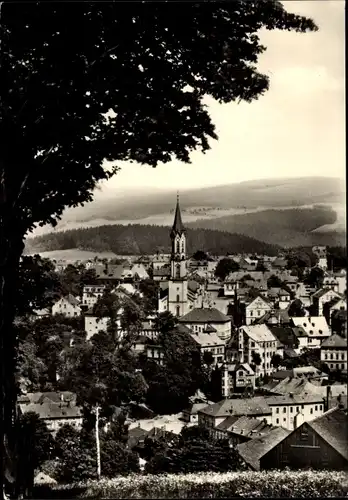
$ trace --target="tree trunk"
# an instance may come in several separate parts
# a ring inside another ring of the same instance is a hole
[[[5,222],[6,216],[2,210],[0,216],[0,363],[1,367],[0,388],[0,403],[1,467],[0,496],[4,498],[4,489],[5,483],[8,487],[15,486],[16,476],[15,438],[13,427],[16,417],[16,404],[17,392],[15,372],[16,368],[17,340],[13,324],[15,313],[15,295],[16,291],[20,258],[24,247],[23,238],[16,235],[16,228]]]

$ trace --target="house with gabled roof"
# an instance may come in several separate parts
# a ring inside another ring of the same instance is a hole
[[[321,289],[314,293],[311,298],[312,302],[316,315],[321,316],[323,315],[323,308],[325,303],[330,302],[334,299],[337,298],[342,298],[342,296],[337,292],[329,288],[321,288]]]
[[[275,427],[266,422],[253,417],[245,416],[240,417],[238,416],[230,416],[213,429],[212,434],[215,439],[228,439],[231,446],[235,446],[241,443],[250,441],[252,439],[258,438],[269,433]]]
[[[200,308],[195,308],[179,319],[179,323],[188,327],[195,333],[204,333],[209,328],[214,328],[221,340],[225,341],[231,337],[231,318],[219,311],[218,309],[210,307],[202,307]]]
[[[273,306],[268,299],[260,295],[259,295],[254,298],[250,299],[248,303],[246,303],[245,310],[245,319],[246,325],[252,324],[255,320],[259,319],[265,315],[266,313],[271,311]]]
[[[222,396],[225,397],[231,397],[233,394],[245,392],[247,390],[254,391],[255,387],[256,378],[255,373],[248,363],[231,363],[225,362],[221,368]]]
[[[191,331],[190,335],[195,342],[198,345],[202,358],[205,352],[210,352],[215,363],[222,363],[225,357],[225,341],[221,339],[217,333],[217,330],[208,323],[202,331]]]
[[[348,345],[347,342],[347,338],[344,338],[334,333],[331,337],[329,337],[323,341],[320,347],[320,358],[323,363],[325,363],[330,370],[337,370],[347,372],[347,349]]]
[[[305,422],[288,435],[284,435],[282,439],[274,441],[272,447],[267,450],[260,458],[260,469],[281,469],[288,467],[291,469],[301,469],[310,468],[316,470],[348,470],[348,415],[341,409],[336,407],[332,409],[315,419],[309,422]]]
[[[330,337],[331,333],[330,329],[324,316],[319,316],[313,317],[292,317],[291,320],[292,325],[296,327],[301,327],[301,331],[303,328],[308,339],[308,345],[305,347],[312,348],[318,348],[321,344],[326,338]]]
[[[254,357],[253,353],[257,353],[261,359],[261,365],[255,365],[255,371],[256,377],[263,375],[270,375],[274,368],[271,363],[273,355],[277,353],[277,339],[265,324],[253,324],[248,326],[243,326],[238,329],[238,340],[240,357],[239,360],[242,363],[247,363],[250,365],[254,365]]]
[[[198,423],[209,429],[212,429],[217,426],[228,417],[232,416],[236,416],[240,417],[245,415],[254,417],[261,420],[265,419],[267,422],[271,423],[272,415],[272,411],[264,397],[254,397],[252,398],[243,398],[225,399],[221,401],[205,407],[198,411]]]
[[[290,434],[290,431],[281,427],[277,427],[268,432],[267,434],[237,445],[237,449],[238,453],[250,470],[258,471],[262,469],[265,455]]]
[[[63,297],[54,303],[52,307],[52,315],[61,314],[68,317],[76,317],[81,315],[81,311],[80,302],[71,294],[66,295],[68,296]]]

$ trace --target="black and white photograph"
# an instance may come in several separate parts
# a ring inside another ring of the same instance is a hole
[[[345,0],[253,0],[35,1],[3,0],[0,5],[0,500],[99,499],[338,498],[348,498],[346,159],[345,80]]]

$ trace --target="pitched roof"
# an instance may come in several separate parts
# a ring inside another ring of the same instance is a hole
[[[341,347],[347,349],[348,345],[347,343],[347,339],[346,339],[342,337],[337,334],[334,334],[324,340],[321,345],[321,348]]]
[[[270,325],[269,328],[274,336],[285,346],[292,347],[297,347],[299,343],[299,342],[291,327],[285,326],[280,326]]]
[[[290,431],[281,427],[276,427],[264,436],[257,438],[251,440],[241,444],[237,445],[237,449],[241,457],[255,470],[260,470],[260,459],[286,437],[290,434]]]
[[[170,267],[168,266],[164,266],[162,267],[157,269],[153,269],[153,276],[169,276],[171,272]]]
[[[216,417],[226,417],[232,415],[242,416],[245,415],[267,415],[271,414],[271,409],[267,403],[266,399],[263,397],[253,397],[255,398],[233,399],[226,399],[212,405],[208,406],[200,411],[200,413]]]
[[[18,403],[40,403],[47,400],[56,403],[73,401],[76,402],[76,394],[70,391],[54,392],[42,392],[28,393],[24,395],[18,397]]]
[[[175,214],[174,221],[172,228],[171,235],[175,235],[177,233],[181,234],[181,233],[185,232],[185,229],[182,221],[180,208],[179,201],[179,197],[177,197],[177,201]]]
[[[251,324],[253,325],[243,326],[241,328],[253,341],[258,342],[267,342],[274,341],[278,340],[276,338],[268,327],[264,324]]]
[[[187,323],[223,323],[230,322],[230,318],[225,315],[215,308],[195,308],[189,312],[185,315],[180,318],[178,322]]]
[[[269,432],[274,426],[270,425],[263,421],[253,417],[245,416],[238,417],[237,415],[233,417],[228,417],[215,428],[221,430],[233,433],[254,438],[261,436],[261,435]]]
[[[220,339],[220,337],[215,333],[214,332],[210,333],[195,332],[191,332],[191,336],[201,347],[216,346],[223,346],[225,345],[225,341]]]
[[[336,408],[326,412],[321,416],[307,423],[313,430],[333,448],[347,460],[348,460],[348,417],[346,413],[340,409]]]
[[[292,317],[291,320],[295,326],[301,326],[309,337],[320,337],[324,338],[325,337],[330,336],[331,333],[325,317],[324,316],[308,317]]]
[[[78,418],[82,418],[82,413],[80,407],[73,405],[69,406],[66,404],[54,403],[50,402],[41,403],[19,404],[20,408],[23,413],[32,412],[37,413],[41,418],[46,420],[51,419]]]
[[[266,396],[266,400],[268,405],[273,406],[292,405],[291,404],[297,405],[308,403],[308,404],[313,403],[317,403],[321,404],[323,397],[320,393],[319,395],[304,393],[294,394],[293,395],[287,394],[282,395]]]
[[[329,292],[330,292],[336,295],[334,296],[338,298],[342,297],[336,292],[329,288],[324,288],[319,290],[312,295],[312,298],[320,298]]]
[[[196,280],[189,280],[188,283],[188,289],[193,292],[195,293],[199,289],[200,285]]]
[[[68,295],[64,297],[65,300],[70,303],[73,307],[79,306],[79,302],[72,294],[68,294]]]

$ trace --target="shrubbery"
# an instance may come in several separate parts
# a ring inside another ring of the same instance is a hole
[[[339,497],[348,497],[348,472],[320,471],[270,471],[254,472],[248,471],[246,472],[212,473],[153,475],[134,475],[107,480],[91,481],[84,485],[75,485],[74,488],[83,492],[79,494],[79,498],[113,498],[117,499],[134,498],[144,499],[157,498],[166,499],[173,498],[218,498],[247,497],[272,498],[281,497],[304,498]],[[59,488],[62,495],[69,486]]]

